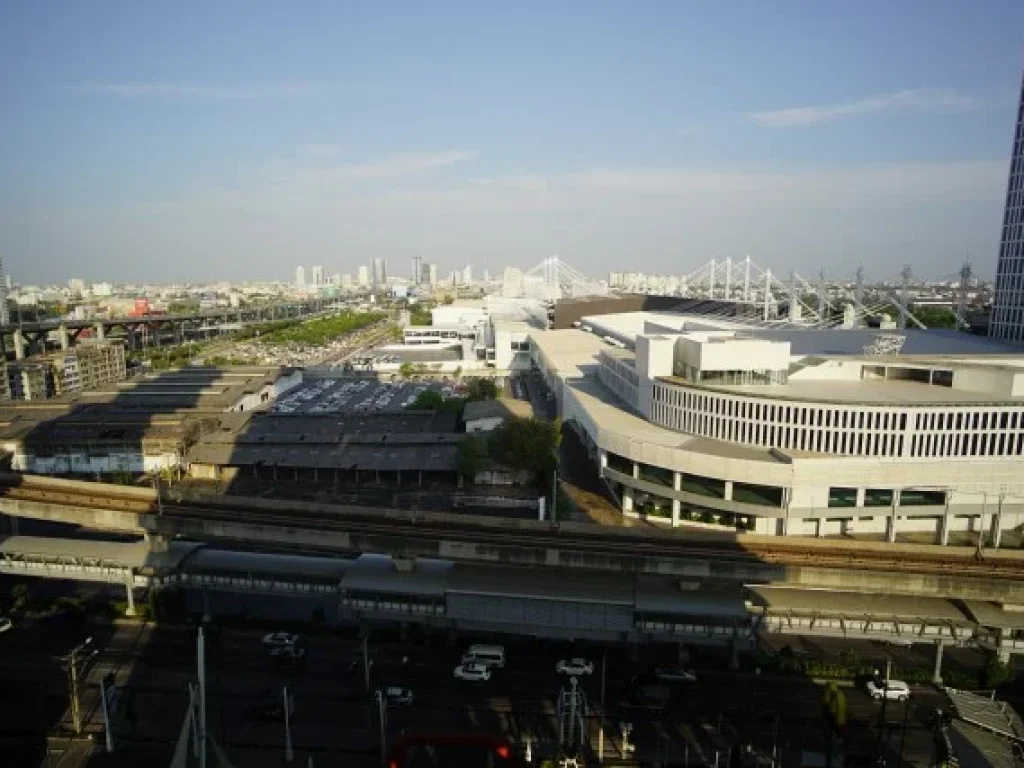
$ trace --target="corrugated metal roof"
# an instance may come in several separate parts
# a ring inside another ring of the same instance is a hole
[[[411,570],[398,570],[393,559],[389,556],[365,554],[358,557],[342,579],[341,586],[343,590],[420,596],[434,598],[444,597],[449,573],[454,569],[454,564],[448,561],[417,559],[413,564]]]
[[[203,548],[195,552],[182,563],[181,570],[192,573],[221,571],[242,574],[259,574],[307,577],[340,582],[343,576],[353,563],[352,559],[276,554]]]
[[[757,586],[748,588],[748,593],[753,604],[775,615],[792,612],[810,615],[883,619],[946,621],[966,625],[974,623],[949,600],[935,597],[858,593]]]
[[[677,586],[663,582],[651,583],[639,582],[636,587],[635,604],[638,613],[648,613],[667,614],[683,616],[725,618],[740,620],[746,619],[748,615],[741,590],[720,590],[701,589],[685,591]]]

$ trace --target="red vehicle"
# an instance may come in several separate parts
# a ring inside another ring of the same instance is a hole
[[[399,737],[389,751],[387,763],[388,768],[447,768],[451,766],[465,766],[469,768],[526,768],[526,763],[515,754],[509,741],[501,736],[476,733],[454,732],[433,732],[421,731],[405,733]]]

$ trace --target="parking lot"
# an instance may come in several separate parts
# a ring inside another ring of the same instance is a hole
[[[324,379],[305,382],[279,399],[270,409],[273,413],[331,414],[340,413],[391,413],[400,412],[413,403],[420,394],[432,389],[447,398],[456,394],[456,384],[440,382],[380,382],[370,379]]]

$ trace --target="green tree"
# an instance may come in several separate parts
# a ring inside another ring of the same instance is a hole
[[[407,409],[412,410],[427,410],[434,411],[441,410],[444,404],[445,399],[439,392],[432,390],[428,390],[419,394]]]
[[[955,313],[950,309],[939,307],[921,307],[911,306],[910,311],[916,317],[928,328],[948,328],[952,329],[957,327],[957,321]]]
[[[1015,672],[1012,666],[1006,663],[1000,661],[997,657],[993,656],[989,660],[984,671],[985,687],[993,689],[1000,687],[1002,685],[1013,681],[1015,676]]]
[[[498,395],[498,389],[496,384],[492,379],[478,378],[471,378],[466,381],[468,400],[473,401],[495,399]]]
[[[511,418],[501,426],[491,432],[489,441],[490,455],[499,464],[515,469],[525,470],[534,473],[538,482],[543,483],[548,482],[551,474],[557,466],[557,450],[561,438],[559,421],[551,422],[542,421],[532,418]]]
[[[399,367],[399,376],[403,378],[410,378],[414,373],[414,367],[412,363],[407,361],[402,363]]]
[[[486,439],[477,435],[467,435],[461,441],[459,445],[458,470],[461,475],[471,481],[475,478],[477,474],[488,466],[489,460],[488,444]]]
[[[445,305],[449,305],[453,304],[454,300],[454,298],[450,295],[446,295],[443,300],[443,304]]]

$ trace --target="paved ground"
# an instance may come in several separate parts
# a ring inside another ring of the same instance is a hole
[[[395,413],[403,411],[421,393],[432,389],[447,397],[455,394],[456,385],[439,382],[380,382],[370,379],[311,379],[280,398],[271,408],[271,412],[320,414],[337,413],[353,414],[366,413]]]
[[[822,690],[809,680],[704,672],[696,684],[676,684],[670,706],[662,713],[625,707],[624,693],[632,676],[667,660],[666,651],[647,651],[631,662],[625,649],[527,640],[505,641],[509,663],[484,685],[454,681],[451,672],[465,646],[477,637],[453,639],[443,633],[406,643],[377,632],[369,638],[374,659],[370,688],[399,684],[415,691],[413,705],[391,707],[388,717],[389,739],[405,728],[459,728],[505,732],[518,745],[531,738],[535,757],[553,751],[557,735],[556,695],[567,680],[553,671],[557,659],[580,653],[596,663],[595,673],[581,683],[592,707],[586,722],[587,740],[596,752],[603,712],[606,717],[605,757],[619,758],[622,742],[619,723],[632,723],[636,758],[647,765],[660,758],[680,765],[703,754],[712,765],[716,749],[724,762],[729,752],[750,743],[763,753],[789,754],[823,748],[828,740],[821,712]],[[228,755],[248,766],[283,764],[284,724],[254,722],[246,713],[266,698],[276,698],[286,684],[297,702],[292,731],[298,765],[313,757],[315,765],[375,766],[378,731],[358,663],[350,674],[349,665],[360,660],[355,632],[307,638],[308,660],[304,668],[291,672],[274,668],[261,646],[259,629],[224,629],[219,642],[209,643],[208,727]],[[92,765],[128,765],[127,756],[167,764],[185,712],[188,682],[194,678],[195,646],[188,631],[121,623],[116,628],[92,630],[99,652],[83,686],[82,702],[88,730],[99,734],[102,723],[96,683],[104,673],[113,672],[124,700],[130,700],[136,724],[117,715],[118,756],[93,759]],[[39,744],[46,729],[69,728],[65,677],[52,657],[75,642],[87,628],[47,631],[21,627],[2,638],[0,702],[6,714],[0,726],[0,741],[9,755],[19,746]],[[922,765],[930,761],[931,737],[924,723],[943,699],[939,691],[917,688],[910,706],[890,705],[885,714],[894,748],[898,750],[906,720],[905,760]],[[881,707],[858,690],[848,690],[847,752],[867,759],[875,748]],[[601,657],[606,658],[605,707],[601,708]]]

